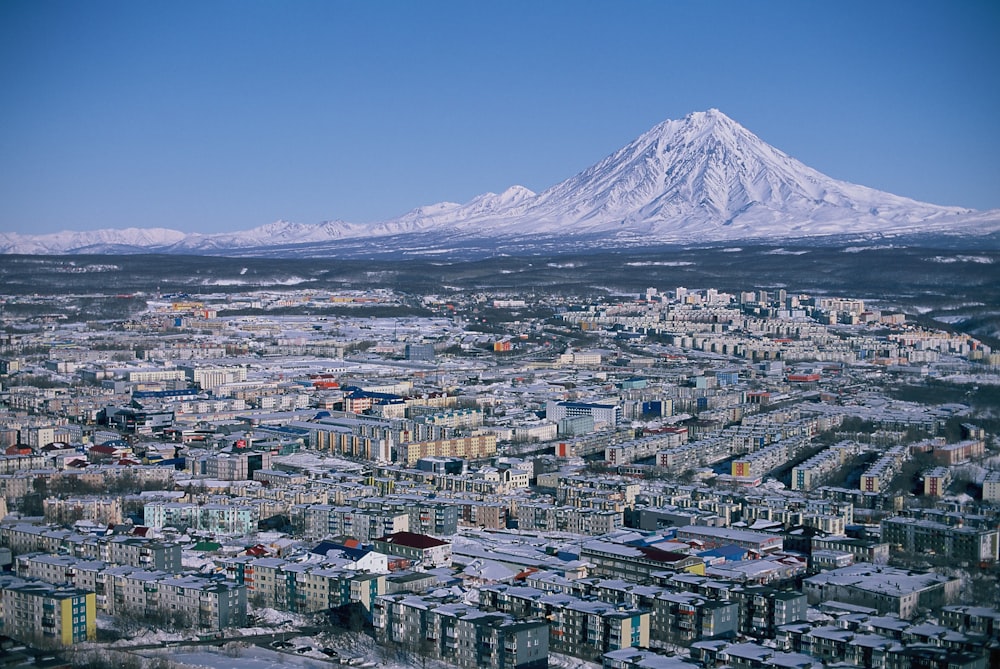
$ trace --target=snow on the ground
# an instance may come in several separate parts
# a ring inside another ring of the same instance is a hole
[[[255,618],[254,625],[233,630],[228,629],[223,632],[226,637],[263,635],[278,632],[291,632],[310,624],[310,619],[303,615],[266,608],[256,608],[251,611]],[[116,649],[126,649],[132,646],[141,646],[183,642],[197,639],[199,634],[198,630],[169,631],[153,628],[146,628],[129,632],[127,638],[121,638],[109,644],[93,644],[95,648],[107,646]],[[115,618],[100,613],[97,617],[97,624],[100,629],[117,630]],[[87,643],[80,647],[88,647]]]
[[[602,665],[599,663],[591,662],[571,656],[557,653],[549,652],[549,667],[561,669],[599,669]]]
[[[299,656],[293,653],[284,653],[256,646],[228,646],[224,648],[174,648],[167,651],[156,651],[140,653],[146,658],[166,657],[177,669],[279,669],[283,667],[297,667],[303,669],[330,669],[329,661]]]

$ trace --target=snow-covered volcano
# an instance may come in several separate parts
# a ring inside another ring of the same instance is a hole
[[[184,235],[175,231],[151,231],[146,235],[109,235],[109,231],[32,236],[0,233],[0,248],[6,252],[53,253],[123,250],[191,253],[274,252],[274,247],[301,254],[318,245],[330,253],[343,244],[358,249],[365,245],[411,247],[424,244],[460,246],[463,240],[495,240],[500,245],[516,239],[523,248],[534,239],[590,240],[594,244],[746,240],[769,240],[836,235],[895,235],[931,232],[980,233],[1000,230],[1000,211],[983,212],[924,203],[830,178],[772,147],[716,109],[661,123],[597,164],[539,194],[517,185],[500,194],[486,193],[465,204],[443,203],[421,207],[394,219],[368,225],[334,221],[312,224],[278,222],[238,233]],[[119,242],[109,248],[109,237]]]

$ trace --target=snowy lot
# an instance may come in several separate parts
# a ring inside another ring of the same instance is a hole
[[[253,646],[218,649],[214,648],[171,649],[166,656],[173,666],[180,668],[242,669],[277,669],[281,667],[298,667],[311,669],[328,668],[334,665],[328,660],[320,660]],[[168,651],[149,651],[140,653],[142,657],[149,659],[163,656]]]

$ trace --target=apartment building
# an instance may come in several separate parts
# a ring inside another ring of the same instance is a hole
[[[789,444],[785,442],[777,442],[768,445],[757,451],[733,460],[731,464],[731,476],[740,483],[758,484],[765,474],[788,461]]]
[[[377,639],[383,643],[397,644],[423,655],[468,669],[548,669],[549,625],[545,620],[537,619],[518,620],[509,615],[501,613],[487,613],[466,604],[448,603],[412,595],[382,595],[375,600],[374,625]]]
[[[630,463],[646,458],[655,456],[658,451],[666,449],[679,447],[687,442],[688,433],[687,428],[664,428],[660,432],[631,441],[607,446],[605,450],[605,461],[612,466]]]
[[[43,512],[46,521],[58,524],[70,524],[78,520],[85,519],[106,525],[114,525],[119,524],[123,521],[122,502],[121,497],[101,496],[65,498],[48,497],[43,500]]]
[[[317,564],[306,564],[274,558],[254,558],[243,556],[226,561],[228,575],[235,583],[246,587],[248,597],[254,605],[301,613],[320,612],[354,603],[361,605],[370,620],[375,598],[387,592],[386,575],[363,572],[355,569],[338,568]]]
[[[686,644],[695,641],[735,637],[739,628],[739,605],[734,602],[709,598],[694,593],[665,591],[654,599],[651,635],[654,640],[670,643]]]
[[[411,467],[420,459],[435,456],[446,456],[459,457],[471,460],[488,458],[496,455],[496,435],[492,433],[483,433],[465,437],[460,437],[427,441],[417,441],[397,444],[393,460]]]
[[[974,563],[991,563],[997,561],[1000,544],[1000,532],[996,529],[949,525],[929,520],[897,516],[885,519],[881,522],[882,540],[890,545],[907,552],[940,555],[959,561]]]
[[[255,532],[259,518],[258,507],[254,505],[243,505],[214,503],[206,504],[171,502],[147,502],[144,507],[144,524],[154,528],[173,527],[180,529],[192,529],[227,535],[243,535]]]
[[[219,578],[190,573],[175,575],[157,571],[141,570],[125,567],[116,567],[105,571],[105,608],[110,615],[128,615],[151,616],[169,620],[176,624],[216,630],[245,625],[247,605],[245,587]]]
[[[617,650],[624,647],[648,647],[651,611],[611,605],[598,601],[576,600],[558,608],[553,607],[548,616],[550,623],[550,638],[553,649],[582,657],[598,657],[609,651]]]
[[[600,508],[613,508],[620,511],[625,507],[633,507],[637,496],[641,489],[641,485],[630,481],[582,476],[560,476],[556,488],[556,501],[561,504],[576,506],[596,506]],[[607,506],[607,502],[618,502],[612,507]]]
[[[603,425],[613,427],[619,423],[622,417],[622,410],[619,404],[612,402],[595,403],[559,401],[549,401],[546,406],[546,419],[554,424],[566,418],[583,415],[588,415],[593,418],[595,425]]]
[[[480,588],[480,605],[488,610],[496,610],[522,618],[543,618],[550,622],[550,643],[553,650],[587,658],[597,657],[606,652],[625,647],[649,647],[651,610],[632,607],[626,603],[616,603],[566,594],[550,594],[532,587],[499,585]]]
[[[982,456],[985,451],[985,442],[981,439],[973,439],[951,444],[947,444],[935,445],[932,452],[935,462],[947,466],[962,463]]]
[[[0,525],[0,545],[11,549],[14,555],[36,552],[53,554],[64,552],[81,559],[98,560],[111,564],[125,565],[142,568],[178,572],[181,568],[181,546],[177,543],[144,537],[118,535],[102,537],[79,534],[71,531],[44,526],[20,523],[11,525]]]
[[[449,502],[433,501],[417,495],[404,496],[368,497],[358,501],[357,508],[368,511],[378,510],[384,513],[405,513],[409,517],[405,527],[396,527],[388,528],[376,536],[407,530],[417,533],[439,536],[448,536],[457,533],[459,508]]]
[[[62,555],[31,554],[18,557],[16,562],[17,574],[22,577],[37,578],[53,584],[70,584],[81,591],[90,593],[97,608],[111,615],[129,615],[212,629],[244,625],[246,618],[246,589],[244,585],[194,573],[175,573],[129,566],[113,566],[105,562]]]
[[[899,445],[891,448],[862,474],[860,481],[860,490],[867,492],[884,493],[904,462],[910,458],[910,448],[905,445]]]
[[[308,483],[308,477],[306,474],[272,469],[261,469],[254,472],[252,476],[254,481],[258,481],[270,487],[286,488],[292,486],[300,486]]]
[[[7,474],[34,469],[40,469],[51,466],[52,460],[49,456],[43,455],[0,455],[0,474]]]
[[[76,481],[83,485],[107,489],[118,484],[124,479],[131,479],[132,484],[161,486],[166,489],[172,487],[174,476],[174,470],[168,467],[106,464],[92,464],[82,469],[61,470],[54,476],[54,480],[71,487]]]
[[[814,536],[811,540],[811,552],[824,551],[843,552],[850,553],[854,558],[856,562],[863,562],[871,564],[884,564],[889,561],[890,551],[890,545],[886,542],[863,539],[841,535],[832,535],[828,536]]]
[[[812,576],[803,581],[802,590],[811,606],[830,599],[873,608],[883,614],[892,613],[903,619],[912,619],[921,608],[934,609],[954,602],[961,586],[961,579],[930,573],[912,572],[885,566],[866,564],[856,564],[851,566],[833,570]]]
[[[144,369],[134,369],[126,371],[125,376],[127,381],[136,384],[153,384],[176,381],[185,381],[185,375],[184,371],[180,369],[160,368],[146,368]]]
[[[55,585],[42,581],[3,575],[0,579],[0,623],[4,635],[24,642],[43,647],[48,645],[67,646],[96,639],[96,605],[94,593],[69,585]]]
[[[858,445],[853,442],[841,442],[824,450],[792,468],[791,481],[791,489],[799,491],[810,491],[825,483],[845,465],[858,451]]]
[[[483,423],[483,411],[479,409],[455,409],[447,411],[437,411],[426,413],[411,407],[411,414],[421,414],[413,416],[415,422],[458,429],[463,428],[469,429],[481,427]]]
[[[108,568],[109,564],[98,560],[88,560],[66,555],[54,555],[43,553],[31,553],[17,556],[14,562],[15,573],[22,578],[31,579],[36,579],[55,584],[70,583],[82,589],[96,592],[96,574]]]
[[[737,604],[739,611],[738,629],[741,634],[761,638],[773,638],[778,627],[807,620],[807,597],[797,591],[776,589],[768,586],[741,586],[729,590],[729,600]]]
[[[1000,501],[1000,470],[994,470],[987,473],[983,483],[983,498],[984,502],[993,502]]]
[[[144,569],[153,569],[174,572],[180,571],[181,567],[182,550],[180,544],[151,538],[132,536],[113,536],[93,541],[83,541],[73,547],[73,554],[85,558],[102,560],[111,564],[127,565]]]
[[[758,637],[773,636],[778,627],[807,620],[808,602],[806,596],[794,590],[781,589],[764,585],[740,585],[730,581],[689,574],[676,574],[662,581],[664,585],[672,590],[695,594],[711,600],[728,602],[737,606],[737,630],[739,634]],[[729,612],[720,612],[724,625],[718,629],[728,635],[730,628]]]
[[[997,609],[986,607],[978,607],[962,605],[942,607],[940,614],[940,620],[941,624],[953,629],[975,635],[980,635],[987,637],[1000,635],[1000,613]]]
[[[509,507],[506,502],[457,499],[451,501],[457,509],[459,514],[459,524],[466,527],[477,527],[496,530],[504,529],[508,526]]]
[[[935,467],[923,473],[923,495],[931,497],[941,497],[947,492],[947,488],[951,481],[951,474],[948,467]]]
[[[558,531],[594,536],[607,534],[622,526],[623,516],[620,511],[605,511],[597,509],[553,505],[542,502],[535,503],[518,503],[517,508],[518,529],[529,531],[553,532]]]
[[[301,528],[305,536],[311,538],[321,538],[329,536],[349,536],[365,542],[390,534],[410,531],[410,510],[383,509],[377,508],[365,509],[346,506],[339,506],[319,504],[295,505],[291,510],[293,524]]]
[[[226,481],[241,481],[254,479],[254,473],[260,470],[270,470],[272,465],[272,456],[271,451],[238,450],[236,451],[227,451],[205,454],[192,461],[190,467],[195,475]]]
[[[177,368],[182,370],[187,380],[204,391],[210,391],[227,384],[243,382],[247,380],[247,368],[243,366],[232,366],[226,367],[208,366],[182,365]]]

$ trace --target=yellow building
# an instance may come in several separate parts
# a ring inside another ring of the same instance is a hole
[[[96,597],[94,593],[76,587],[52,585],[41,581],[7,577],[0,581],[0,616],[5,634],[26,643],[37,645],[69,646],[78,642],[91,641],[96,638]]]
[[[412,466],[422,458],[437,456],[459,457],[472,460],[486,458],[496,455],[496,435],[491,433],[450,439],[406,443],[398,445],[396,461],[404,463],[408,466]]]

